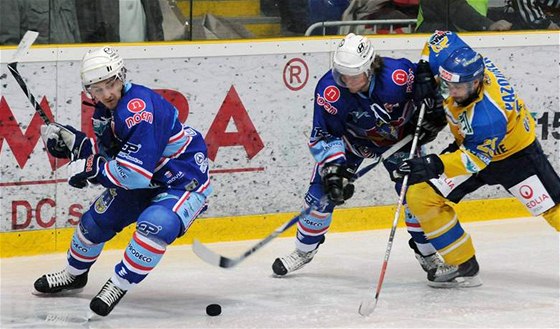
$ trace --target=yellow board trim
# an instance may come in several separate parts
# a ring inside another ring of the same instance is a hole
[[[218,1],[212,0],[210,1],[194,1],[192,8],[194,17],[202,16],[208,13],[218,16],[229,17],[252,16],[260,16],[260,1],[242,0],[226,0]],[[177,2],[177,6],[185,17],[189,17],[191,7],[188,1]]]
[[[294,213],[283,213],[281,214],[271,214],[213,218],[202,218],[195,221],[185,236],[178,239],[173,245],[191,244],[194,237],[204,242],[217,242],[261,239],[295,215]],[[75,228],[58,229],[12,232],[0,232],[0,257],[28,256],[66,251]],[[333,222],[329,232],[344,232],[383,229],[390,228],[396,211],[396,206],[377,206],[373,207],[342,209],[335,210]],[[464,201],[454,206],[457,212],[461,222],[480,221],[530,216],[529,212],[514,198],[495,199]],[[130,225],[105,245],[105,249],[125,249],[136,225]],[[295,226],[282,235],[286,237],[295,235]],[[405,222],[401,219],[399,226],[403,227]]]

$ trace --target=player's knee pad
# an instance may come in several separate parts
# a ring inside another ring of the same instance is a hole
[[[542,215],[549,224],[558,231],[560,231],[560,204],[557,204],[552,208],[548,210],[544,213]]]
[[[81,232],[85,238],[93,244],[97,244],[105,242],[109,240],[116,235],[116,232],[112,231],[105,230],[97,224],[96,220],[91,213],[93,211],[88,209],[82,216],[79,224]]]
[[[408,208],[412,214],[421,224],[423,229],[426,230],[426,222],[436,218],[445,218],[449,219],[455,216],[455,213],[453,209],[445,203],[446,199],[435,191],[428,183],[420,183],[408,187],[406,195],[407,204]]]
[[[136,229],[137,232],[151,240],[158,242],[162,242],[166,245],[171,244],[179,235],[182,230],[182,226],[181,221],[177,214],[172,211],[172,210],[160,205],[154,205],[145,209],[139,217],[137,222]]]

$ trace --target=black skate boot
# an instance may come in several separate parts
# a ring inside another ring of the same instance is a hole
[[[445,264],[439,266],[435,269],[431,269],[428,273],[428,285],[432,287],[441,288],[470,287],[474,287],[482,285],[482,282],[478,275],[479,269],[479,265],[474,256],[467,261],[457,266]]]
[[[441,256],[437,252],[433,254],[427,256],[423,256],[418,249],[416,244],[412,238],[409,241],[409,246],[413,249],[415,253],[415,257],[418,261],[423,270],[427,273],[432,269],[434,269],[441,265],[444,265],[444,262]]]
[[[320,245],[325,241],[325,237],[323,235],[322,239],[317,246],[317,248],[309,252],[303,252],[297,249],[290,254],[284,257],[276,258],[272,266],[274,274],[279,276],[283,276],[294,271],[298,270],[311,261],[317,252]]]
[[[88,276],[88,272],[75,276],[71,274],[65,269],[61,271],[53,273],[46,274],[35,281],[34,286],[35,290],[40,294],[55,294],[64,292],[71,293],[77,293],[81,292],[83,287],[87,284]]]
[[[93,298],[90,304],[90,309],[96,314],[102,316],[107,316],[119,302],[126,293],[127,291],[121,289],[114,284],[110,278],[102,288],[100,292]]]

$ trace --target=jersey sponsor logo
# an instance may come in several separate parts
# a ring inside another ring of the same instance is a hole
[[[324,92],[324,96],[325,100],[331,103],[333,103],[339,100],[340,95],[340,91],[336,86],[332,86],[332,85],[325,88]]]
[[[149,112],[143,111],[144,112],[136,113],[131,117],[126,118],[125,121],[126,124],[129,129],[143,121],[147,122],[152,125],[153,119],[153,114]]]
[[[151,234],[156,235],[162,230],[162,226],[157,226],[149,222],[144,221],[137,223],[136,231],[141,234],[145,236],[149,236]]]
[[[85,254],[87,254],[89,251],[90,250],[86,248],[77,243],[75,240],[72,240],[72,244],[74,248],[80,251]]]
[[[132,256],[133,256],[141,261],[145,262],[146,263],[151,263],[153,259],[152,258],[141,253],[137,250],[130,244],[129,243],[128,250]]]
[[[531,187],[527,185],[523,185],[519,187],[519,192],[522,197],[526,199],[531,199],[534,194],[534,193]]]
[[[134,113],[133,116],[126,118],[125,121],[126,124],[129,129],[143,121],[147,122],[151,124],[153,121],[153,114],[149,112],[144,111],[146,108],[146,103],[142,99],[138,98],[134,98],[127,103],[127,108],[129,112]]]
[[[509,189],[509,192],[513,194],[517,199],[521,201],[534,217],[541,214],[555,206],[555,202],[553,201],[545,187],[537,175],[533,175]]]
[[[141,144],[135,144],[128,142],[127,143],[123,145],[121,149],[121,153],[127,153],[125,154],[135,153],[139,151],[142,146]]]
[[[401,69],[396,69],[398,70],[393,71],[392,75],[392,79],[395,84],[399,86],[403,86],[407,83],[408,79],[408,75],[407,72]]]
[[[332,115],[336,115],[338,111],[338,109],[334,106],[330,104],[327,100],[318,94],[316,100],[317,104],[325,109],[328,113]]]
[[[134,98],[127,103],[127,110],[133,113],[138,113],[144,111],[146,108],[146,104],[142,99],[138,98]]]
[[[172,172],[168,170],[168,171],[165,172],[164,176],[168,179],[166,183],[169,184],[171,184],[178,179],[182,178],[184,175],[185,174],[181,171],[177,172],[174,176]]]
[[[143,144],[135,144],[128,142],[124,144],[118,154],[118,157],[122,158],[140,165],[143,165],[143,161],[135,157],[131,156],[131,153],[136,153],[141,149],[142,145]]]

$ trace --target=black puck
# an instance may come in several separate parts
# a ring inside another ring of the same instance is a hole
[[[221,306],[218,304],[210,304],[206,307],[206,311],[207,315],[212,316],[217,316],[221,314]]]

